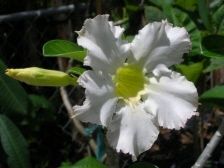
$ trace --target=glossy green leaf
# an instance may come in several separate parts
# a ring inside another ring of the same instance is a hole
[[[152,164],[145,162],[137,162],[139,163],[135,163],[128,167],[129,168],[158,168],[158,167]]]
[[[80,47],[76,44],[72,42],[64,40],[53,40],[46,42],[43,47],[43,55],[47,57],[64,57],[74,59],[78,61],[84,62],[83,61],[83,60],[86,55],[86,51],[85,51]]]
[[[12,79],[5,75],[6,66],[0,59],[0,90],[1,94],[0,99],[0,110],[6,112],[18,112],[22,114],[26,114],[28,109],[28,96],[26,92],[17,81]]]
[[[69,69],[68,69],[67,73],[72,74],[70,75],[75,75],[79,76],[84,72],[87,70],[81,67],[73,67]]]
[[[29,168],[32,166],[30,166],[28,150],[27,144],[25,139],[18,129],[6,116],[2,115],[0,115],[0,131],[1,143],[3,148],[5,152],[8,156],[8,164],[10,168]]]
[[[92,157],[87,157],[83,159],[72,165],[68,164],[61,164],[63,165],[58,168],[108,168],[99,161]]]
[[[190,65],[184,65],[182,64],[176,65],[176,68],[189,80],[193,82],[197,82],[197,81],[199,78],[203,70],[203,63],[201,62],[197,62],[199,63],[195,63]]]
[[[224,68],[224,57],[222,58],[212,58],[210,59],[210,63],[208,67],[202,71],[205,73],[209,72],[222,68]]]
[[[208,30],[212,31],[212,27],[211,20],[209,13],[209,1],[205,0],[197,0],[198,4],[198,8],[199,14],[203,22],[203,23]]]

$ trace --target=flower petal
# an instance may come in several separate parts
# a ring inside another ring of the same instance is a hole
[[[191,46],[191,44],[188,33],[187,32],[184,28],[174,27],[166,21],[161,21],[163,22],[157,22],[151,23],[145,26],[133,40],[131,49],[135,59],[140,61],[141,64],[146,67],[147,70],[150,71],[155,68],[158,64],[164,64],[168,66],[179,63],[182,61],[182,55],[190,50]]]
[[[87,49],[88,51],[87,55],[84,61],[84,64],[90,66],[95,70],[99,71],[100,70],[106,72],[114,72],[117,66],[121,65],[124,61],[121,61],[126,59],[121,56],[123,56],[122,47],[119,46],[121,45],[117,45],[117,39],[115,39],[122,35],[121,34],[123,30],[119,29],[118,27],[114,27],[111,23],[108,22],[108,19],[109,15],[99,15],[95,17],[96,18],[86,20],[82,29],[78,32],[79,36],[77,40],[78,44]]]
[[[151,116],[145,112],[141,106],[129,107],[131,106],[124,106],[115,114],[108,128],[108,130],[107,137],[110,145],[115,148],[118,152],[122,151],[122,152],[131,154],[135,159],[141,153],[149,149],[153,144],[157,138],[157,137],[159,133],[158,127],[153,124],[151,118]]]
[[[82,106],[77,106],[79,105],[74,106],[75,115],[81,120],[84,122],[88,122],[95,123],[101,125],[106,126],[109,121],[110,121],[115,110],[117,99],[114,95],[113,88],[111,81],[109,77],[102,74],[97,73],[93,71],[86,71],[85,73],[81,75],[78,81],[80,85],[84,87],[86,89],[85,91],[86,99],[83,104]]]
[[[110,21],[109,23],[111,27],[111,30],[114,35],[116,39],[120,39],[125,29],[119,26],[114,26],[114,23]]]
[[[198,104],[198,96],[197,91],[193,83],[189,81],[183,76],[178,73],[174,72],[170,70],[164,65],[158,65],[153,72],[154,76],[149,79],[148,93],[148,97],[146,98],[146,102],[150,103],[151,112],[153,110],[152,114],[155,114],[157,118],[159,126],[166,128],[173,129],[179,129],[185,126],[186,121],[194,115],[197,115],[196,111]]]

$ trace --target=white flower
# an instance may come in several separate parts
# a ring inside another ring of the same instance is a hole
[[[198,104],[198,98],[197,91],[193,83],[189,81],[183,76],[176,72],[171,71],[167,67],[182,62],[182,55],[190,50],[191,44],[188,34],[184,28],[174,27],[166,21],[150,23],[145,26],[134,39],[131,43],[123,42],[121,38],[124,29],[118,26],[114,26],[112,22],[108,22],[108,15],[99,15],[92,19],[87,19],[84,24],[83,28],[79,31],[78,44],[87,49],[88,52],[83,64],[89,66],[93,69],[88,71],[79,77],[78,83],[87,90],[85,90],[86,99],[82,106],[74,106],[75,115],[82,121],[99,124],[108,128],[107,135],[109,143],[119,152],[130,153],[134,158],[151,147],[157,138],[160,126],[165,128],[174,129],[179,129],[185,126],[186,121],[194,115]]]

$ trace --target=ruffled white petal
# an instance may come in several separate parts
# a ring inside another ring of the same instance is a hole
[[[86,20],[82,29],[78,32],[79,36],[77,40],[78,44],[87,49],[88,51],[86,58],[85,56],[84,64],[88,66],[91,66],[94,70],[107,72],[112,73],[116,70],[116,67],[120,66],[124,61],[125,60],[124,55],[122,48],[117,42],[123,31],[121,28],[113,26],[112,24],[108,22],[108,15],[99,15],[95,17],[96,18]]]
[[[97,72],[91,71],[86,71],[85,73],[81,75],[78,81],[80,85],[86,89],[85,91],[86,99],[83,104],[82,106],[77,106],[79,105],[74,106],[74,110],[75,114],[81,121],[95,123],[101,125],[106,126],[109,121],[110,121],[115,110],[117,99],[114,95],[112,82],[109,76],[104,75]]]
[[[122,151],[122,152],[131,154],[135,159],[140,153],[141,153],[149,149],[153,144],[157,138],[157,137],[159,133],[158,127],[153,124],[152,122],[151,115],[144,111],[142,104],[137,106],[133,107],[127,106],[121,107],[121,109],[114,115],[113,119],[108,128],[107,137],[110,145],[115,148],[118,152]]]
[[[154,77],[149,78],[148,94],[147,95],[146,102],[150,103],[150,107],[149,107],[152,112],[152,114],[156,115],[157,121],[160,126],[165,128],[174,129],[179,129],[185,126],[186,121],[194,115],[197,115],[196,111],[198,106],[198,96],[197,91],[193,83],[189,81],[183,76],[178,73],[174,72],[170,70],[164,65],[158,65],[154,71],[153,70]]]
[[[120,39],[125,29],[119,26],[114,26],[114,23],[110,21],[109,23],[111,27],[111,30],[114,35],[114,36],[116,39]]]
[[[179,63],[183,60],[182,58],[183,54],[189,52],[189,51],[191,47],[191,43],[187,31],[183,28],[176,27],[172,27],[167,21],[161,21],[163,22],[158,22],[150,23],[144,27],[134,39],[131,45],[131,48],[134,58],[138,61],[149,71],[153,70],[158,64],[164,64],[168,66],[170,66]]]

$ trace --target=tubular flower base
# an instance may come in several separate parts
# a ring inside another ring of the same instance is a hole
[[[82,106],[74,106],[75,115],[82,121],[94,123],[102,125],[108,129],[107,136],[110,145],[120,152],[128,153],[132,155],[134,159],[140,154],[150,148],[158,137],[160,127],[172,129],[179,129],[185,126],[186,121],[193,116],[197,114],[196,112],[198,104],[198,96],[197,91],[193,83],[189,81],[182,75],[167,68],[181,62],[183,54],[189,52],[191,45],[188,33],[184,28],[174,27],[166,21],[150,23],[140,30],[131,43],[120,40],[124,29],[118,26],[114,26],[113,23],[108,21],[108,15],[99,15],[94,18],[86,20],[81,30],[77,32],[79,36],[77,40],[79,45],[87,49],[88,53],[84,61],[84,65],[91,66],[92,70],[87,71],[79,77],[78,82],[85,90],[86,99]]]

